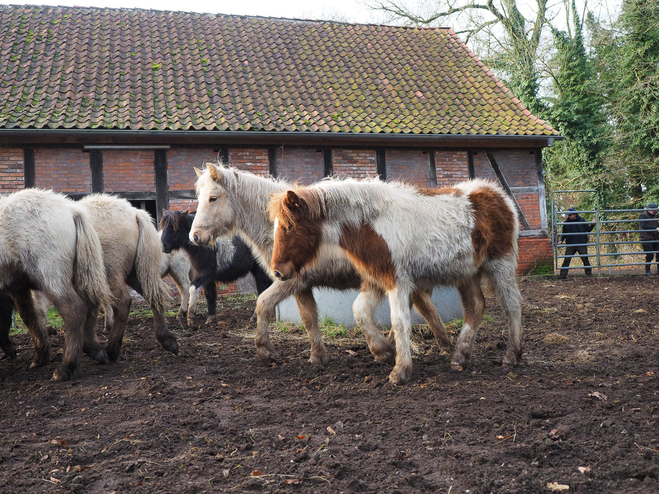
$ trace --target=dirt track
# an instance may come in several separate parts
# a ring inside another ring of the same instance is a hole
[[[59,353],[47,368],[29,370],[33,350],[26,334],[15,336],[20,351],[17,361],[0,360],[0,492],[5,493],[117,493],[248,492],[439,492],[444,493],[659,492],[659,324],[656,293],[659,277],[631,276],[588,280],[571,275],[567,281],[522,281],[525,353],[522,364],[509,374],[499,364],[505,349],[505,317],[491,299],[469,370],[455,373],[421,329],[415,333],[414,373],[411,384],[397,388],[385,382],[389,369],[371,358],[362,336],[326,339],[332,362],[320,370],[307,363],[308,345],[302,331],[273,333],[281,359],[279,365],[265,368],[256,358],[252,339],[254,327],[249,324],[255,301],[222,299],[218,326],[185,331],[173,316],[169,323],[180,337],[181,353],[177,358],[161,349],[154,338],[150,319],[132,317],[119,363],[102,367],[85,358],[81,373],[70,383],[49,381]],[[60,334],[52,338],[55,354],[63,341]]]

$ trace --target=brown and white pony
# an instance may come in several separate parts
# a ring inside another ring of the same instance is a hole
[[[109,359],[114,362],[118,359],[132,301],[127,285],[143,296],[151,308],[153,314],[155,334],[162,347],[174,354],[178,354],[178,346],[175,335],[168,330],[166,319],[166,305],[170,298],[167,287],[161,277],[163,251],[160,236],[150,216],[147,212],[132,206],[127,200],[106,194],[89,194],[79,201],[80,206],[87,210],[93,227],[97,233],[101,244],[106,275],[113,297],[112,305],[113,321],[108,339],[107,350]]]
[[[420,189],[397,183],[387,183],[376,180],[327,180],[308,187],[299,187],[274,195],[269,207],[270,217],[276,227],[271,269],[280,280],[294,279],[323,261],[326,252],[339,247],[345,252],[364,279],[381,287],[388,295],[396,344],[396,364],[389,377],[396,384],[406,383],[411,375],[410,333],[411,329],[409,299],[414,290],[429,290],[438,285],[454,285],[460,293],[464,311],[464,323],[452,360],[452,367],[462,370],[471,354],[475,338],[485,307],[481,278],[489,282],[499,297],[509,320],[508,349],[503,361],[505,365],[517,365],[522,355],[521,336],[521,296],[516,283],[518,220],[512,201],[497,185],[481,180],[473,180],[442,189]]]
[[[27,189],[4,196],[0,199],[0,290],[10,295],[19,313],[29,330],[35,345],[35,354],[32,367],[47,365],[50,360],[50,345],[47,337],[46,314],[49,298],[53,303],[64,320],[65,349],[62,361],[53,374],[53,379],[68,380],[79,367],[81,351],[100,362],[107,362],[107,354],[97,339],[95,331],[87,331],[87,324],[95,324],[99,305],[110,304],[112,298],[105,275],[100,242],[87,212],[83,207],[61,195],[48,190]]]
[[[287,281],[277,280],[258,297],[256,310],[257,314],[257,330],[255,341],[258,356],[264,363],[275,359],[274,348],[268,334],[268,324],[274,318],[276,305],[291,295],[295,297],[301,318],[311,343],[310,361],[317,365],[324,365],[329,361],[318,325],[317,306],[311,289],[315,286],[342,290],[362,288],[353,305],[353,312],[364,333],[371,352],[381,361],[393,365],[395,361],[395,347],[382,335],[373,322],[373,315],[384,293],[377,285],[363,283],[357,272],[340,248],[323,250],[313,268],[303,270],[297,278]],[[272,194],[284,192],[293,185],[283,181],[262,177],[230,167],[207,164],[205,171],[197,170],[196,192],[198,199],[198,207],[189,238],[198,245],[211,245],[217,237],[239,234],[246,240],[260,264],[270,273],[273,248],[273,226],[268,215],[268,204]],[[411,293],[411,299],[419,312],[429,322],[442,353],[448,354],[450,346],[443,326],[430,297],[431,291],[417,290]]]

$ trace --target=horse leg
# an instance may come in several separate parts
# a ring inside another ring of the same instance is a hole
[[[55,306],[64,320],[64,328],[65,346],[63,359],[53,374],[53,379],[65,381],[69,379],[80,366],[80,357],[84,344],[85,339],[84,328],[85,319],[87,314],[87,305],[71,286],[64,294],[51,297]]]
[[[295,294],[295,298],[301,319],[306,331],[311,344],[311,353],[309,361],[315,365],[321,366],[327,364],[329,358],[323,343],[322,336],[318,324],[318,316],[317,305],[311,288],[308,288]]]
[[[9,334],[12,324],[12,318],[14,310],[14,304],[10,296],[4,293],[0,293],[0,348],[10,359],[14,360],[16,357],[16,353],[15,346],[11,340]]]
[[[28,289],[21,289],[12,293],[11,297],[20,316],[29,331],[35,346],[35,355],[32,363],[31,368],[44,366],[50,362],[50,343],[47,337],[47,330],[46,328],[47,314],[38,313],[42,305],[36,305],[33,296],[32,291]]]
[[[176,336],[167,328],[166,314],[166,309],[158,304],[148,300],[147,301],[152,310],[154,325],[155,336],[163,348],[178,356],[178,346]],[[141,284],[139,282],[136,277],[130,276],[125,282],[138,293],[143,296],[145,291]]]
[[[411,326],[410,293],[412,288],[407,286],[399,280],[398,285],[393,289],[388,292],[392,326],[396,343],[396,354],[395,365],[389,376],[389,380],[394,384],[401,385],[407,383],[411,376],[413,366],[412,362],[410,337],[411,333]]]
[[[190,283],[189,274],[189,266],[181,266],[173,261],[169,268],[168,273],[172,279],[179,293],[181,300],[179,311],[177,317],[185,319],[187,315],[190,295],[189,294]]]
[[[256,262],[252,271],[251,271],[255,279],[257,292],[260,295],[264,291],[271,285],[273,281],[266,272]],[[256,309],[250,319],[250,323],[253,323],[257,321],[257,314]]]
[[[480,284],[480,275],[476,275],[463,281],[457,288],[460,295],[463,307],[464,317],[464,323],[457,341],[456,348],[451,360],[451,365],[453,369],[461,371],[465,368],[473,350],[474,341],[485,310],[485,299]]]
[[[107,348],[108,357],[111,362],[117,362],[120,353],[123,337],[130,311],[132,300],[123,280],[121,283],[111,283],[111,287],[114,298],[113,306],[114,320],[111,330],[108,337]]]
[[[108,356],[105,348],[98,340],[98,336],[96,330],[96,324],[98,319],[99,309],[98,305],[92,304],[88,304],[86,317],[84,327],[84,332],[85,338],[83,348],[83,352],[91,358],[99,363],[106,364],[108,363]],[[107,322],[107,310],[106,308],[106,324]]]
[[[217,322],[216,308],[217,298],[217,289],[216,284],[214,280],[209,280],[204,287],[205,296],[207,303],[208,311],[208,315],[205,324],[213,324]]]
[[[285,282],[276,281],[267,289],[259,295],[256,305],[257,319],[257,329],[255,337],[255,342],[257,355],[263,363],[267,364],[273,361],[277,358],[273,345],[268,333],[269,322],[275,318],[276,305],[297,291],[300,285],[294,280],[290,280]]]
[[[412,293],[412,301],[417,310],[428,323],[439,346],[440,350],[440,355],[449,355],[451,346],[444,326],[431,298],[432,291],[428,292],[423,290],[414,290]]]
[[[178,345],[177,340],[174,334],[170,332],[167,326],[165,311],[158,309],[152,309],[153,314],[155,334],[162,347],[175,355],[178,355]]]
[[[395,341],[386,339],[374,324],[374,314],[379,304],[384,297],[384,292],[378,287],[363,281],[359,294],[352,305],[353,315],[357,324],[362,330],[364,334],[371,353],[380,361],[391,366],[395,365],[396,350],[395,345]]]
[[[193,282],[189,289],[189,300],[187,318],[187,322],[188,326],[192,327],[194,326],[197,308],[197,304],[199,293],[202,287],[197,285]]]
[[[522,298],[517,284],[516,275],[516,266],[517,264],[515,259],[506,259],[493,262],[488,266],[488,280],[492,285],[500,300],[508,319],[508,346],[507,351],[502,363],[505,366],[514,366],[518,365],[521,359],[523,351],[521,339],[521,310]]]

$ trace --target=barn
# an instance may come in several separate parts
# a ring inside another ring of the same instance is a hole
[[[475,176],[498,180],[516,201],[520,215],[520,274],[553,261],[547,230],[542,150],[561,137],[555,129],[530,113],[449,28],[421,28],[131,9],[24,6],[0,6],[0,192],[8,193],[27,187],[51,188],[75,198],[102,191],[125,197],[157,217],[166,209],[194,208],[194,167],[220,160],[249,171],[309,183],[328,175],[369,176],[403,180],[425,187],[440,187]]]

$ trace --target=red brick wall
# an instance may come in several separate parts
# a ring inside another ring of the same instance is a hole
[[[534,151],[528,150],[505,149],[492,152],[495,158],[510,187],[520,187],[537,186],[538,182]],[[476,177],[497,180],[497,178],[484,153],[474,153],[474,171]]]
[[[333,150],[333,175],[344,175],[355,178],[363,178],[376,176],[376,155],[374,150],[342,149]]]
[[[90,154],[79,149],[35,149],[34,153],[35,159],[35,179],[37,187],[51,189],[61,192],[91,192],[91,171],[89,161]]]
[[[457,182],[464,181],[469,179],[468,159],[466,151],[435,151],[435,162],[437,182],[438,187],[448,186]]]
[[[286,148],[277,150],[276,164],[278,177],[291,182],[297,182],[302,185],[308,185],[322,179],[324,175],[324,169],[323,152],[315,149],[301,148]]]
[[[518,267],[517,271],[518,275],[528,274],[537,267],[543,265],[553,265],[553,254],[552,250],[551,239],[547,237],[521,237],[518,242],[519,250]]]
[[[229,148],[229,163],[237,168],[262,176],[269,176],[269,167],[268,150],[263,148],[259,149],[239,148]]]
[[[18,191],[24,188],[23,149],[10,149],[0,148],[0,193],[6,193]]]
[[[420,187],[430,187],[429,166],[429,159],[427,154],[420,150],[394,150],[385,150],[386,172],[387,180],[399,180]]]
[[[86,192],[91,190],[91,173],[89,163],[89,153],[76,149],[35,149],[36,175],[36,186],[66,192]],[[153,160],[153,150],[103,150],[106,191],[155,191]],[[193,190],[196,179],[194,167],[202,168],[206,162],[218,162],[220,153],[210,148],[176,149],[167,150],[168,176],[171,190]],[[279,174],[288,179],[302,178],[301,182],[306,184],[323,177],[323,153],[313,148],[285,148],[277,153]],[[387,177],[425,186],[429,185],[428,156],[417,150],[386,150]],[[528,150],[497,150],[494,155],[511,187],[538,186],[534,155]],[[376,176],[375,150],[335,149],[333,153],[334,174],[359,178]],[[467,151],[434,151],[438,186],[448,185],[468,178]],[[0,148],[0,191],[9,192],[22,189],[24,185],[23,149]],[[520,252],[519,273],[527,273],[539,265],[552,262],[551,242],[548,238],[524,237],[519,239]],[[229,148],[230,165],[265,176],[269,174],[268,148]],[[516,198],[532,228],[541,229],[539,197],[536,193],[517,193]],[[484,155],[479,153],[473,157],[476,177],[496,179]],[[196,209],[196,201],[192,199],[170,199],[170,209]]]
[[[155,192],[154,154],[153,150],[133,150],[129,151],[121,150],[103,150],[104,187],[106,192],[123,192],[128,191],[132,192],[147,191]]]
[[[539,208],[539,195],[536,193],[515,193],[515,197],[531,229],[542,229],[542,221]]]
[[[182,148],[167,150],[168,180],[170,190],[193,190],[197,176],[193,168],[204,169],[207,162],[211,162],[216,163],[219,158],[218,153],[210,149],[202,149],[194,148],[190,149]],[[151,159],[151,169],[153,169],[153,156]]]

